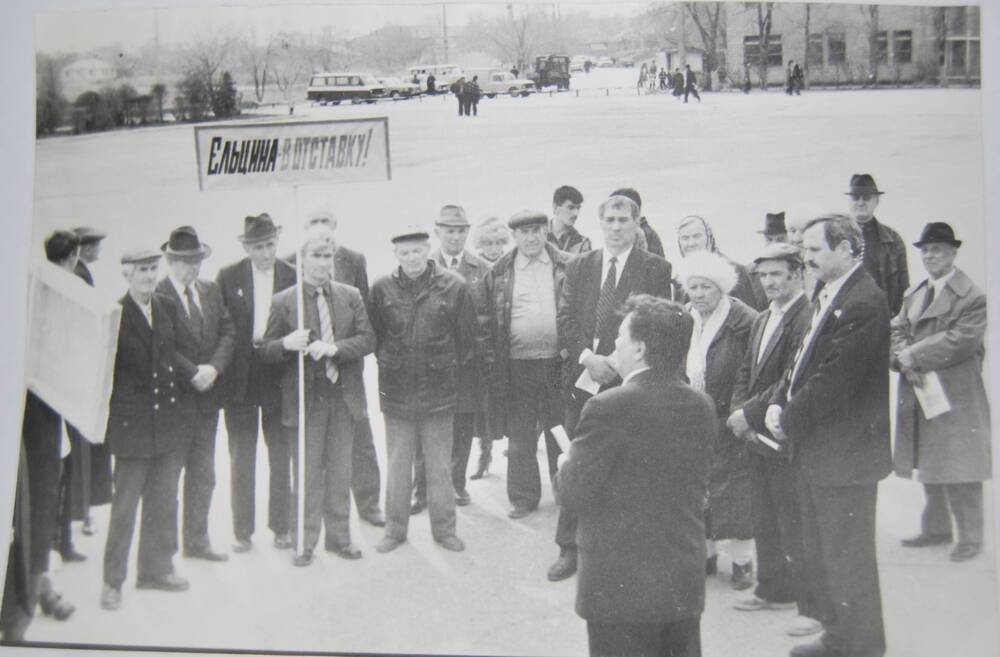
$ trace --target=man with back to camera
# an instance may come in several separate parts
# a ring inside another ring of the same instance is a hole
[[[846,215],[825,215],[807,222],[803,235],[806,263],[824,284],[818,293],[811,322],[789,372],[772,395],[764,424],[774,437],[790,442],[800,483],[804,578],[825,631],[817,642],[793,647],[791,657],[880,657],[886,651],[875,543],[875,514],[879,481],[890,472],[889,425],[889,314],[885,294],[865,270],[861,261],[863,238],[855,221]]]
[[[553,195],[553,212],[549,227],[547,239],[561,251],[575,255],[584,253],[592,249],[590,240],[578,232],[574,227],[579,215],[583,202],[583,195],[574,187],[565,185],[556,189]]]
[[[222,390],[219,378],[231,363],[235,341],[235,329],[217,283],[198,278],[203,261],[211,255],[211,248],[200,241],[194,227],[184,226],[171,232],[169,240],[160,247],[166,258],[168,274],[156,288],[157,293],[171,299],[180,311],[177,334],[177,349],[199,370],[192,381],[197,415],[184,465],[182,545],[185,557],[217,562],[227,560],[229,555],[212,550],[208,528],[208,518],[215,481],[215,453],[219,414],[222,403]]]
[[[560,457],[561,465],[553,485],[560,503],[578,514],[579,574],[575,611],[587,621],[589,652],[592,657],[700,657],[700,619],[705,599],[703,498],[709,463],[708,446],[716,429],[715,406],[706,394],[694,391],[683,379],[683,365],[691,338],[692,319],[678,304],[644,294],[629,298],[615,343],[614,364],[623,384],[595,395],[585,404],[570,452]]]

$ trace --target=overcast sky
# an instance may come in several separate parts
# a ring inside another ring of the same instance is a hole
[[[262,35],[282,28],[292,31],[317,31],[325,25],[342,26],[352,35],[361,35],[387,24],[403,25],[438,24],[442,16],[442,4],[418,0],[377,0],[370,2],[318,2],[282,3],[242,2],[240,6],[223,7],[218,3],[200,3],[214,6],[151,9],[136,1],[119,3],[119,8],[108,10],[52,9],[35,14],[35,49],[46,52],[65,51],[84,51],[98,46],[119,45],[125,48],[135,48],[152,41],[157,25],[162,44],[185,42],[193,35],[229,27],[241,31],[252,26]],[[651,3],[625,0],[620,2],[566,1],[555,3],[530,0],[516,4],[536,4],[563,11],[584,10],[595,15],[635,15]],[[447,2],[448,25],[462,26],[471,15],[478,13],[502,13],[506,5],[503,1],[479,0],[473,1],[454,0]],[[62,7],[95,6],[95,1],[78,1],[57,3]]]

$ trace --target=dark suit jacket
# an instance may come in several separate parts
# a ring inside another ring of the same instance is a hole
[[[345,402],[356,420],[366,418],[366,404],[361,365],[364,356],[375,351],[375,334],[370,324],[361,293],[355,288],[335,282],[326,284],[327,293],[332,302],[332,315],[334,338],[338,351],[332,358],[339,370],[339,382]],[[282,422],[286,427],[298,426],[298,353],[286,351],[282,344],[282,339],[297,328],[298,293],[297,286],[282,291],[274,296],[266,332],[259,352],[263,361],[281,365]],[[316,382],[325,375],[325,361],[315,361],[306,354],[304,360],[306,367],[304,375],[307,407],[312,405]],[[317,339],[322,333],[317,314],[307,312],[304,321]]]
[[[708,446],[717,423],[711,399],[682,382],[678,375],[663,380],[649,371],[638,374],[626,383],[590,398],[584,407],[569,456],[557,474],[554,484],[561,504],[578,514],[579,569],[576,611],[588,621],[608,623],[664,623],[700,615],[704,607],[705,563],[704,491],[708,474]]]
[[[281,398],[279,382],[281,374],[279,368],[260,363],[253,344],[254,292],[250,258],[245,258],[220,270],[216,280],[222,292],[223,301],[233,322],[235,330],[235,341],[232,360],[223,384],[224,404],[229,405],[257,404],[266,405],[277,405]],[[276,260],[274,268],[274,294],[295,284],[295,269],[281,260]]]
[[[123,308],[115,358],[113,385],[105,440],[114,456],[129,458],[154,457],[184,446],[190,440],[192,423],[195,417],[193,390],[188,383],[196,372],[196,366],[176,350],[178,310],[170,299],[154,294],[152,298],[153,327],[149,326],[141,309],[127,293],[120,301]]]
[[[94,281],[91,273],[86,264],[79,259],[74,269],[74,273],[89,285],[94,287]]]
[[[184,310],[184,305],[174,286],[167,277],[158,284],[156,292],[173,300],[178,312],[177,348],[188,360],[197,365],[211,365],[220,374],[211,388],[203,392],[194,391],[199,412],[206,414],[215,413],[223,404],[224,373],[232,360],[235,342],[235,327],[224,303],[219,286],[214,281],[196,280],[194,284],[199,296],[201,313],[203,318],[200,335],[195,333],[195,328]]]
[[[804,334],[808,330],[812,314],[812,305],[804,293],[786,312],[766,345],[761,344],[764,329],[771,315],[771,309],[766,310],[757,317],[751,329],[749,348],[738,370],[732,396],[731,412],[742,408],[747,421],[755,431],[771,436],[764,423],[766,411],[775,387],[780,384],[782,377],[792,366],[796,352]],[[787,456],[764,446],[755,444],[755,452],[769,456]],[[763,351],[764,355],[758,363],[758,355]]]
[[[592,348],[595,337],[597,305],[602,285],[602,273],[603,249],[598,249],[581,255],[571,260],[566,266],[565,280],[557,299],[557,316],[560,350],[566,349],[567,353],[564,369],[564,382],[567,387],[573,386],[583,368],[577,361],[584,349]],[[670,298],[671,265],[663,258],[637,248],[633,248],[623,268],[617,289],[616,306],[620,308],[630,295],[644,293],[663,298]]]
[[[889,431],[889,312],[885,294],[862,266],[857,268],[833,299],[811,343],[802,354],[800,370],[791,386],[787,375],[771,400],[784,407],[780,423],[792,443],[793,459],[809,483],[830,486],[872,483],[886,477],[891,466]]]

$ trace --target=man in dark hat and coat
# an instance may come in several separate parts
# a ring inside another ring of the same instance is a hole
[[[765,222],[765,227],[763,231],[758,231],[765,238],[765,244],[769,245],[775,243],[783,243],[788,241],[788,232],[785,223],[785,211],[774,213],[766,213]]]
[[[267,214],[245,217],[243,234],[238,236],[248,257],[220,270],[217,280],[236,332],[233,358],[224,381],[224,405],[231,463],[231,499],[235,540],[233,552],[242,553],[250,550],[255,518],[255,479],[258,426],[262,427],[269,463],[268,526],[274,533],[274,547],[287,550],[293,546],[290,531],[290,451],[281,428],[281,366],[263,363],[256,352],[266,330],[273,294],[295,284],[295,269],[275,257],[280,229]]]
[[[891,366],[902,374],[899,379],[894,466],[897,475],[908,478],[917,470],[917,478],[923,483],[926,499],[919,535],[901,541],[908,548],[950,543],[956,535],[958,540],[951,553],[951,561],[965,561],[979,554],[983,539],[982,482],[991,478],[989,407],[983,381],[984,337],[987,326],[987,303],[985,294],[954,263],[961,241],[956,239],[952,227],[945,222],[928,223],[916,245],[929,277],[905,293],[901,310],[891,323]],[[918,402],[918,393],[940,385],[950,407],[942,413],[931,413]]]
[[[874,213],[883,192],[879,190],[871,174],[855,174],[851,177],[849,190],[846,194],[850,197],[850,213],[861,229],[864,240],[863,262],[864,267],[886,294],[888,300],[890,313],[894,316],[900,311],[904,293],[909,286],[909,279],[905,244],[898,233],[875,218]]]
[[[231,362],[235,344],[235,329],[218,284],[198,278],[202,263],[211,253],[210,247],[200,241],[194,227],[184,226],[171,232],[169,240],[160,247],[166,258],[168,274],[157,286],[157,293],[171,299],[180,311],[177,342],[179,352],[196,365],[198,371],[191,383],[195,391],[197,418],[192,428],[192,436],[184,467],[183,514],[183,552],[185,557],[224,562],[228,555],[212,550],[208,529],[208,518],[215,481],[215,450],[219,413],[223,401],[221,378]]]

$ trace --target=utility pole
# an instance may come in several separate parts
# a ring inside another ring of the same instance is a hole
[[[447,19],[447,4],[442,2],[442,18],[443,40],[443,53],[444,61],[441,63],[448,63],[449,55]]]
[[[686,16],[684,3],[680,1],[677,5],[679,9],[680,21],[680,42],[678,48],[679,52],[680,66],[682,67],[686,65],[686,44],[687,40],[686,27]]]

